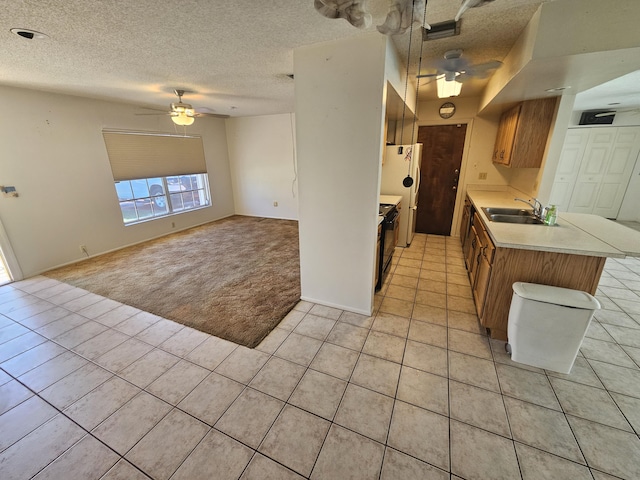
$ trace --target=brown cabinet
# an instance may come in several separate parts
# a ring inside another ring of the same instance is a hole
[[[460,240],[464,250],[465,243],[467,240],[469,232],[471,212],[472,207],[470,201],[468,197],[466,197],[464,203],[461,222],[460,227]]]
[[[530,100],[519,103],[502,114],[499,125],[492,159],[494,163],[516,168],[540,168],[557,103],[557,97]]]
[[[512,286],[514,282],[523,282],[536,283],[573,289],[595,294],[606,258],[600,257],[523,249],[496,247],[489,235],[488,230],[479,213],[475,212],[469,219],[467,226],[461,224],[461,229],[468,228],[469,232],[463,246],[463,250],[476,309],[481,325],[489,330],[491,338],[507,340],[507,325],[511,301],[513,293]],[[541,226],[537,226],[533,228],[548,228]],[[474,208],[471,204],[472,213]]]
[[[491,276],[492,263],[494,257],[495,247],[483,225],[477,213],[475,213],[474,224],[476,224],[477,240],[477,251],[475,273],[475,277],[472,289],[478,315],[482,318],[482,314],[484,309],[485,300],[489,285]]]

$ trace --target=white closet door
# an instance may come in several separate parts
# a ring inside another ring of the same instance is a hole
[[[578,213],[592,213],[595,207],[600,191],[600,186],[606,171],[607,164],[616,136],[618,128],[614,127],[609,127],[603,130],[597,129],[591,130],[584,154],[577,177],[575,187],[569,205],[568,211]]]
[[[577,178],[582,159],[586,148],[589,136],[589,129],[568,129],[556,172],[554,182],[550,194],[549,203],[557,206],[559,211],[567,211]]]
[[[609,218],[616,218],[620,209],[629,181],[640,151],[640,128],[619,128],[603,174],[600,187],[592,213]]]

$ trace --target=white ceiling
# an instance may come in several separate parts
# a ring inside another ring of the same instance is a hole
[[[374,23],[366,30],[357,29],[342,19],[328,19],[316,12],[312,0],[275,0],[260,2],[253,0],[138,0],[134,2],[82,0],[13,1],[0,3],[0,32],[3,47],[0,51],[0,84],[164,108],[174,99],[173,90],[178,87],[189,91],[184,100],[196,107],[234,116],[241,116],[293,112],[295,83],[287,75],[293,73],[293,50],[301,46],[376,32],[375,26],[384,23],[390,0],[368,0]],[[423,73],[428,71],[429,62],[441,57],[447,50],[462,48],[465,58],[474,63],[503,59],[539,5],[549,0],[496,0],[484,6],[468,10],[463,16],[460,36],[423,43]],[[427,0],[427,23],[436,23],[453,19],[461,4],[459,0]],[[420,30],[415,28],[411,44],[411,73],[416,74],[420,49]],[[9,32],[13,28],[31,29],[49,35],[45,40],[27,40]],[[464,84],[462,96],[479,95],[487,81],[474,80]],[[407,57],[409,32],[393,38],[403,59]],[[421,99],[435,99],[435,85],[422,82]]]

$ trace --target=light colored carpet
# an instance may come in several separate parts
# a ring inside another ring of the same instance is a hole
[[[45,275],[92,292],[251,348],[255,347],[300,300],[300,281],[298,223],[294,221],[240,216],[234,216],[50,271]]]

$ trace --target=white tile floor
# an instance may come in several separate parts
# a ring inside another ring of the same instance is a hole
[[[501,342],[488,340],[476,321],[458,239],[419,235],[409,249],[398,249],[393,273],[376,299],[376,315],[368,317],[301,302],[256,350],[250,350],[41,276],[0,287],[0,477],[4,479],[170,479],[438,479],[640,479],[640,259],[609,260],[597,295],[605,308],[596,314],[571,375],[562,375],[512,363]]]

